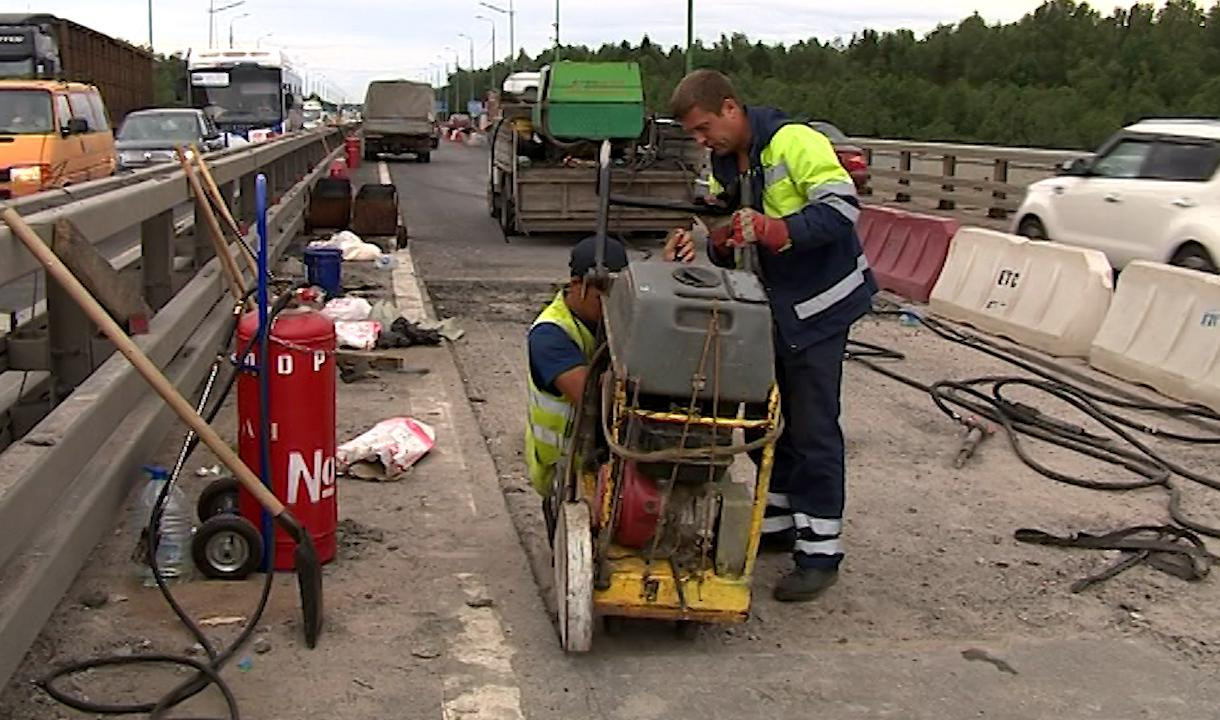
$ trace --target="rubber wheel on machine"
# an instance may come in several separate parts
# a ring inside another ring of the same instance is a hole
[[[197,530],[191,542],[192,558],[196,567],[208,578],[222,580],[243,580],[258,569],[262,562],[264,549],[261,536],[258,530],[251,522],[240,516],[227,514],[210,517]]]
[[[430,163],[431,156],[430,152],[419,153],[418,158],[421,163]]]
[[[592,534],[588,506],[580,502],[568,502],[561,505],[552,549],[554,569],[558,629],[562,648],[569,653],[584,653],[591,649],[594,628]]]
[[[209,483],[199,495],[196,508],[200,522],[204,522],[213,517],[223,514],[235,515],[238,511],[238,492],[240,485],[234,477],[223,477]]]

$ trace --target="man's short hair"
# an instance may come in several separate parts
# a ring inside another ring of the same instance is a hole
[[[729,78],[722,73],[709,69],[700,69],[687,74],[675,89],[670,99],[670,109],[673,117],[680,120],[696,108],[711,113],[720,114],[725,100],[730,98],[740,106],[741,102]]]

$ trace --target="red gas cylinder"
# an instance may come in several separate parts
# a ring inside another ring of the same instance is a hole
[[[336,336],[333,321],[308,307],[283,311],[273,322],[270,345],[270,450],[272,490],[311,535],[321,562],[329,562],[336,554],[337,494],[335,461],[336,443]],[[239,456],[256,474],[259,470],[260,405],[258,377],[245,371],[238,379]],[[274,569],[292,571],[294,543],[281,528],[275,527]],[[237,333],[237,348],[245,349],[257,332],[258,318],[254,311],[242,316]],[[253,497],[244,491],[239,494],[240,514],[260,528],[262,508]],[[259,366],[257,342],[243,364]]]
[[[361,141],[359,137],[353,134],[345,137],[344,145],[347,164],[350,169],[355,169],[359,167],[361,158]]]

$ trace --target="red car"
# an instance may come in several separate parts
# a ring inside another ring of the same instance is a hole
[[[859,194],[868,194],[872,191],[868,187],[870,176],[867,160],[861,148],[851,143],[850,138],[835,126],[827,122],[819,121],[815,121],[808,123],[811,127],[824,135],[830,140],[841,163],[851,176]]]

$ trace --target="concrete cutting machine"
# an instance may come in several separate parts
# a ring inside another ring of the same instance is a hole
[[[680,627],[745,621],[751,604],[751,577],[758,548],[776,437],[781,426],[778,393],[775,385],[771,317],[763,288],[754,273],[718,268],[703,260],[689,265],[648,259],[634,262],[614,278],[604,268],[607,209],[609,205],[610,129],[601,124],[599,258],[590,280],[607,291],[604,326],[564,461],[557,472],[546,511],[552,542],[559,633],[565,651],[582,652],[590,650],[596,618],[632,617],[676,621]],[[758,462],[758,473],[729,473],[734,457],[748,453]]]

